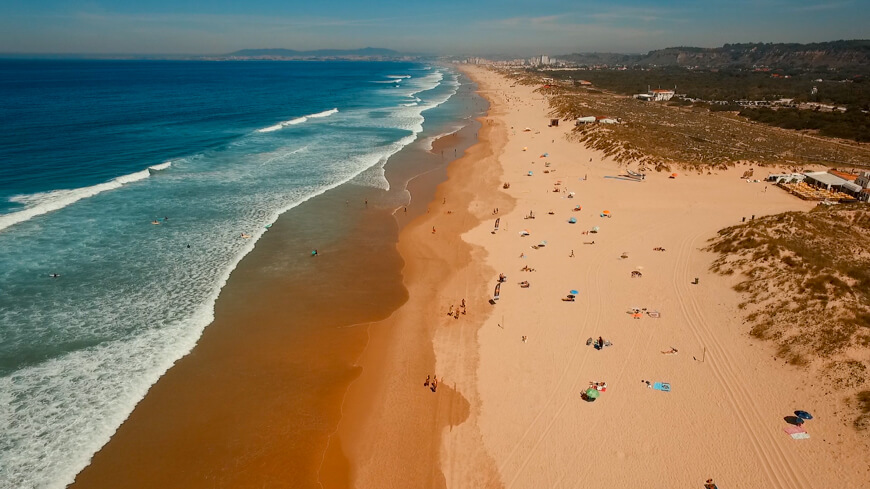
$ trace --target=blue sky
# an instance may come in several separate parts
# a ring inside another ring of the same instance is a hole
[[[74,53],[221,54],[245,48],[278,47],[292,49],[383,47],[399,50],[440,54],[554,54],[591,51],[642,52],[676,45],[715,47],[728,42],[807,42],[870,37],[870,5],[867,0],[783,0],[731,1],[628,0],[611,3],[599,1],[464,0],[419,1],[283,0],[248,1],[214,0],[117,0],[113,1],[3,0],[0,4],[0,53]]]

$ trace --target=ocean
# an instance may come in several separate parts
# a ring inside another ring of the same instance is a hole
[[[389,158],[405,148],[426,151],[437,137],[460,130],[480,109],[457,95],[469,81],[447,66],[404,62],[20,61],[0,61],[0,238],[0,488],[61,487],[69,484],[127,417],[149,389],[177,360],[189,352],[213,318],[215,302],[232,271],[280,215],[327,191],[364,187],[378,192],[371,205],[396,210],[408,204],[407,182],[427,169],[419,165],[389,170]],[[318,233],[318,222],[309,222],[291,231],[301,236]]]

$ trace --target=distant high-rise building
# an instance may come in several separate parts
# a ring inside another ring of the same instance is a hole
[[[548,65],[550,64],[550,60],[549,56],[545,55],[542,55],[541,58],[541,64],[544,65]]]

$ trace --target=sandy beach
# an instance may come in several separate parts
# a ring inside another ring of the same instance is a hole
[[[708,271],[714,255],[701,250],[719,229],[756,217],[791,210],[807,210],[812,206],[766,184],[742,181],[743,166],[706,174],[650,174],[642,183],[619,177],[624,171],[601,155],[567,139],[571,123],[548,128],[548,106],[542,95],[482,68],[463,67],[492,105],[480,132],[480,142],[448,168],[448,181],[439,187],[428,211],[401,230],[398,248],[406,264],[402,276],[410,298],[396,313],[369,328],[369,346],[361,359],[362,373],[349,387],[338,430],[330,439],[330,452],[348,457],[351,487],[581,487],[593,481],[596,487],[701,487],[709,477],[723,488],[799,488],[862,487],[870,478],[865,441],[837,417],[840,402],[822,384],[777,358],[773,347],[750,338],[742,322],[735,277],[720,277]],[[800,408],[817,417],[805,425],[810,439],[791,439],[784,418]],[[606,388],[593,403],[580,397],[592,382],[606,382]],[[497,301],[491,302],[500,273],[505,275]],[[437,391],[423,384],[429,376],[438,376]],[[601,337],[610,345],[599,349],[588,343]],[[463,299],[468,307],[456,317],[447,313],[458,310]]]
[[[702,250],[719,229],[757,217],[812,206],[776,188],[740,179],[744,166],[708,173],[651,173],[642,182],[623,177],[624,168],[569,138],[571,123],[551,128],[545,96],[482,67],[462,66],[491,105],[488,114],[456,134],[433,141],[428,170],[408,181],[409,210],[367,209],[364,192],[351,189],[355,204],[348,208],[347,193],[329,193],[283,217],[234,274],[219,300],[215,320],[194,350],[161,379],[76,482],[76,487],[157,487],[487,488],[594,487],[701,488],[710,477],[723,489],[862,487],[870,478],[866,442],[837,416],[842,404],[822,383],[777,357],[775,348],[748,336],[733,278],[708,271],[715,255]],[[315,266],[308,254],[311,237],[293,233],[297,219],[327,219],[338,214],[353,226],[350,239],[323,245]],[[800,408],[816,415],[805,427],[810,439],[791,439],[785,418]],[[291,280],[281,272],[303,255],[309,260]],[[592,382],[606,383],[593,403],[582,397]],[[332,285],[354,278],[338,302]],[[443,151],[463,156],[446,166],[445,178]],[[293,310],[291,300],[312,306]]]

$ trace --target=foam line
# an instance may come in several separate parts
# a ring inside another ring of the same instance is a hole
[[[63,189],[24,195],[18,195],[11,197],[9,201],[25,205],[25,209],[0,216],[0,232],[13,225],[30,220],[34,217],[58,210],[68,206],[80,200],[94,196],[103,192],[119,188],[127,184],[149,178],[153,173],[165,170],[171,166],[171,162],[165,162],[131,174],[120,176],[107,182],[91,186],[74,189]]]
[[[311,118],[320,118],[327,117],[340,111],[336,108],[334,108],[329,110],[292,119],[280,122],[277,124],[257,130],[257,132],[264,133],[276,131],[288,126],[300,124],[305,122]]]

